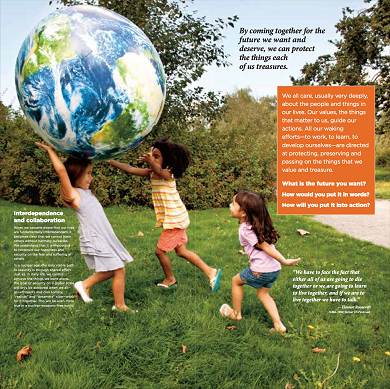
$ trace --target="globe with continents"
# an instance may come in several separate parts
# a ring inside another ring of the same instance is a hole
[[[41,21],[24,41],[20,50],[16,64],[16,87],[20,105],[33,129],[43,139],[59,151],[79,157],[93,159],[106,159],[136,147],[151,130],[160,117],[165,99],[166,79],[161,61],[158,54],[150,41],[140,29],[127,19],[113,12],[100,7],[88,6],[74,6],[56,11]]]

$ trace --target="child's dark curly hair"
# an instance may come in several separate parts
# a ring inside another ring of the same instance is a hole
[[[162,138],[155,141],[151,147],[156,148],[161,152],[163,161],[162,168],[170,170],[175,178],[181,178],[191,162],[191,158],[189,150],[183,145],[170,142],[167,138]]]
[[[265,201],[262,196],[252,192],[246,191],[239,191],[235,197],[235,201],[245,213],[247,217],[247,221],[252,227],[258,239],[259,243],[266,242],[269,244],[273,244],[277,242],[279,235],[275,228],[273,226],[272,220],[266,207]]]

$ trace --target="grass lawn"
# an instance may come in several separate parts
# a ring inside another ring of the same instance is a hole
[[[377,198],[386,199],[390,199],[390,167],[376,167],[375,178],[375,188],[376,196]]]
[[[209,263],[224,269],[221,291],[212,295],[201,272],[177,257],[172,260],[179,285],[177,290],[167,292],[155,289],[153,282],[163,276],[153,251],[159,231],[153,228],[154,215],[152,210],[109,207],[106,212],[118,236],[136,260],[127,266],[126,300],[130,306],[139,310],[137,315],[112,314],[112,297],[109,282],[97,286],[93,294],[94,302],[88,306],[77,300],[71,309],[13,309],[12,294],[13,261],[12,256],[12,210],[33,210],[42,208],[1,201],[1,231],[2,247],[1,274],[0,381],[0,388],[110,389],[115,388],[283,388],[290,382],[296,388],[386,388],[390,382],[389,369],[390,357],[384,354],[390,350],[388,334],[389,292],[389,272],[390,250],[350,238],[303,216],[274,216],[274,222],[282,235],[277,247],[287,257],[302,256],[301,269],[348,269],[360,270],[369,288],[361,303],[372,306],[370,315],[340,315],[328,313],[330,306],[325,303],[316,304],[292,303],[292,268],[284,268],[272,291],[282,317],[290,332],[284,337],[269,334],[270,321],[256,298],[254,289],[247,287],[244,302],[244,319],[239,323],[223,320],[217,312],[221,304],[230,301],[230,279],[248,263],[246,257],[240,254],[236,220],[230,219],[226,208],[191,212],[190,246]],[[70,260],[75,264],[70,278],[75,281],[88,276],[88,271],[78,249],[78,238],[75,234],[72,243],[73,254]],[[32,357],[17,363],[15,357],[18,350],[29,343],[32,347]],[[77,225],[76,217],[71,210],[65,210],[70,224]],[[296,232],[297,227],[312,233],[302,238]],[[327,352],[316,354],[310,350],[315,347],[325,348]],[[237,330],[227,330],[227,324],[236,324]],[[182,345],[187,346],[187,351],[182,353]],[[352,357],[358,357],[361,362],[354,362]],[[140,230],[145,236],[137,236]]]

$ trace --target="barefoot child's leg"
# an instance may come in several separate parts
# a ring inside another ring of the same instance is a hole
[[[158,257],[159,261],[164,273],[165,277],[164,280],[160,283],[168,286],[173,284],[177,282],[173,274],[172,269],[171,262],[168,255],[162,250],[157,247],[155,252],[157,257]]]
[[[272,321],[273,321],[274,329],[278,332],[282,333],[286,332],[286,328],[281,321],[276,304],[274,300],[269,294],[269,288],[264,287],[257,290],[257,295],[259,299],[270,316]]]
[[[128,309],[128,308],[125,303],[124,297],[125,285],[125,270],[124,268],[120,268],[113,271],[112,289],[114,297],[114,304],[116,308],[123,311]]]
[[[232,302],[235,318],[236,320],[240,320],[242,319],[241,310],[241,306],[243,298],[244,293],[243,289],[243,285],[246,283],[242,281],[242,280],[239,274],[236,274],[232,279]]]

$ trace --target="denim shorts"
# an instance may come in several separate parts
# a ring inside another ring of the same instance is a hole
[[[243,282],[248,285],[257,289],[264,287],[271,288],[273,284],[279,275],[280,270],[272,272],[255,273],[251,271],[249,267],[240,272],[240,277]]]

